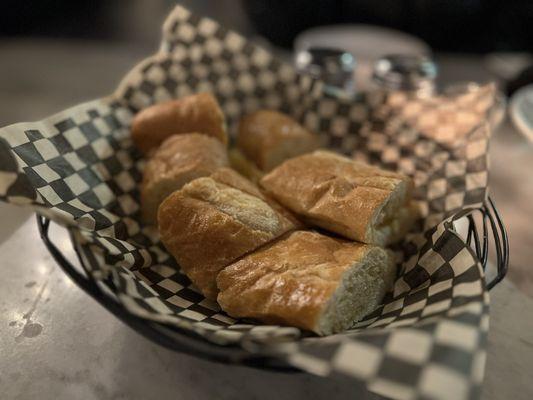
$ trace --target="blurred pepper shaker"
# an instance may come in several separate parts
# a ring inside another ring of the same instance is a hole
[[[373,82],[378,88],[386,91],[401,92],[405,93],[410,96],[419,97],[432,97],[435,93],[435,81],[437,74],[437,68],[435,63],[430,58],[420,55],[396,54],[398,55],[387,55],[382,57],[375,62],[372,76]]]
[[[308,73],[313,76],[322,80],[325,84],[324,90],[326,94],[331,96],[345,99],[349,99],[353,98],[355,94],[354,73],[356,65],[355,57],[350,53],[341,49],[317,47],[311,47],[307,49],[299,52],[295,55],[295,62],[296,68],[300,71]]]

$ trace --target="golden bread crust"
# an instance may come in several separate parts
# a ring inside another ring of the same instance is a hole
[[[389,236],[378,237],[373,233],[388,218],[409,201],[413,184],[408,177],[394,172],[387,171],[326,151],[316,151],[286,161],[261,179],[261,186],[272,196],[291,211],[302,216],[311,223],[351,239],[367,243],[387,245]]]
[[[315,150],[319,147],[320,142],[318,136],[310,132],[290,117],[280,112],[269,110],[260,110],[242,117],[239,125],[237,141],[237,146],[242,152],[246,158],[255,162],[259,169],[263,171],[268,171],[275,167],[286,159]]]
[[[248,255],[221,271],[217,279],[219,290],[218,301],[222,308],[230,315],[238,318],[243,317],[254,318],[266,323],[289,325],[304,329],[316,331],[319,319],[340,282],[344,273],[357,262],[363,259],[373,246],[333,238],[311,231],[294,231],[273,243]]]
[[[215,97],[207,92],[188,96],[179,99],[167,101],[153,105],[142,110],[136,114],[132,122],[131,133],[134,144],[144,154],[148,154],[152,150],[157,148],[168,137],[175,134],[194,132],[199,132],[216,138],[226,145],[228,141],[226,130],[225,118]]]
[[[221,168],[213,173],[210,177],[214,180],[218,182],[239,190],[250,195],[255,196],[264,200],[266,198],[258,186],[240,174],[236,171],[230,168]]]
[[[230,168],[221,168],[209,176],[217,182],[224,184],[261,199],[270,205],[271,207],[294,225],[295,229],[300,229],[305,226],[301,221],[297,219],[295,215],[281,205],[274,199],[270,196],[262,191],[257,185],[240,174],[236,171]]]
[[[174,135],[165,140],[146,163],[143,174],[143,180],[141,186],[141,204],[143,220],[148,223],[154,224],[157,220],[157,209],[160,203],[172,192],[179,189],[187,183],[197,178],[210,175],[220,168],[228,166],[229,164],[225,147],[221,142],[214,138],[198,133]]]

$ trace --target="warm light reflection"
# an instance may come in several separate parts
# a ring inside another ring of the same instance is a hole
[[[50,266],[46,263],[42,261],[38,261],[36,264],[36,268],[35,269],[39,274],[44,275],[48,275],[50,271]]]
[[[463,239],[464,240],[466,240],[468,233],[469,221],[466,216],[454,221],[454,227],[456,231]]]
[[[16,310],[12,310],[9,315],[10,315],[10,318],[8,320],[9,322],[16,321],[22,321],[24,318],[24,312],[19,311],[21,310],[14,311]]]
[[[67,275],[63,274],[62,274],[61,278],[63,283],[68,287],[70,288],[75,286],[73,282]]]

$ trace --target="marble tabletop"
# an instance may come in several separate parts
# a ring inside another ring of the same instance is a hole
[[[164,349],[148,341],[124,325],[76,287],[54,262],[39,238],[34,216],[26,210],[0,204],[0,342],[0,390],[2,399],[139,399],[162,398],[191,399],[270,399],[379,398],[352,381],[325,379],[303,374],[282,374],[214,363]],[[485,379],[482,398],[491,400],[512,398],[516,400],[533,398],[531,375],[533,363],[533,273],[527,266],[533,251],[523,246],[530,239],[527,221],[521,213],[530,211],[531,184],[516,185],[533,166],[533,150],[515,133],[506,130],[496,135],[492,145],[493,169],[493,193],[510,231],[511,243],[517,250],[517,272],[491,291],[491,323]],[[0,125],[31,119],[37,119],[76,103],[106,94],[135,61],[149,53],[144,49],[88,43],[27,42],[15,41],[0,44]],[[51,235],[63,252],[73,257],[68,238],[62,229],[53,227]],[[479,60],[452,59],[441,63],[472,65],[466,76],[479,68]],[[521,238],[519,245],[513,244],[513,238]],[[529,196],[517,201],[515,195]],[[511,271],[516,266],[511,256]],[[508,157],[518,161],[512,165]]]

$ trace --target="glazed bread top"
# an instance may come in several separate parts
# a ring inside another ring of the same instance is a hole
[[[228,141],[226,130],[225,118],[215,97],[208,93],[201,93],[155,104],[142,110],[135,115],[132,123],[131,132],[133,141],[137,148],[144,154],[148,154],[155,149],[167,138],[172,135],[182,133],[198,132],[216,138],[226,145]]]

